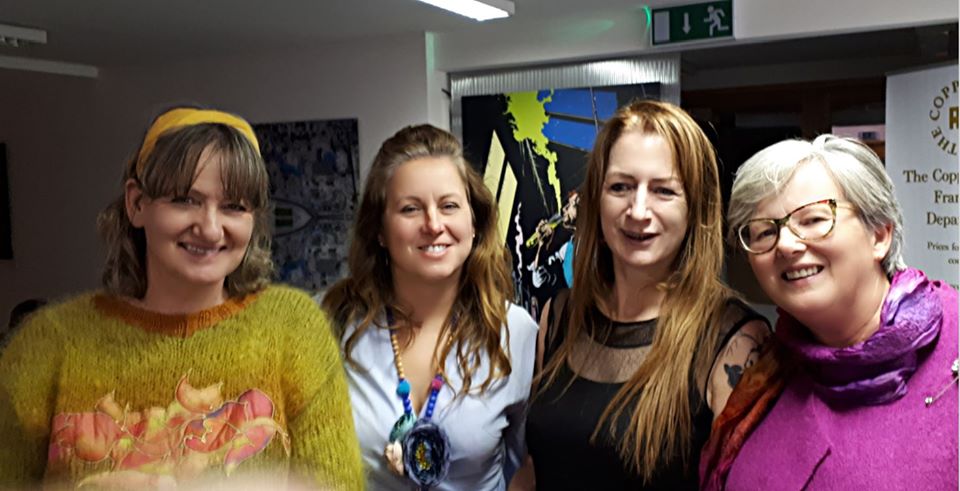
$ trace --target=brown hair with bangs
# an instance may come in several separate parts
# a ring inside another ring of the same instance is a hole
[[[335,284],[324,297],[323,306],[335,320],[348,362],[355,363],[350,356],[353,347],[367,329],[390,327],[377,325],[377,319],[388,305],[399,320],[408,320],[409,316],[396,301],[388,252],[379,242],[386,205],[387,184],[398,167],[411,160],[424,157],[447,157],[454,164],[463,180],[473,217],[476,235],[472,249],[461,271],[457,298],[440,335],[450,340],[438,354],[439,360],[444,360],[454,348],[464,384],[459,395],[468,394],[473,383],[472,378],[480,364],[480,353],[485,352],[489,359],[491,368],[485,380],[479,384],[479,393],[486,391],[494,381],[511,373],[510,357],[503,349],[508,301],[513,295],[513,286],[509,270],[510,262],[497,231],[497,208],[493,197],[478,174],[465,162],[460,142],[448,132],[429,125],[405,127],[383,143],[368,174],[353,229],[349,257],[350,276]],[[356,329],[344,340],[349,325],[356,325]],[[453,317],[458,319],[455,328],[450,325]]]
[[[252,211],[254,216],[253,232],[244,257],[237,269],[225,278],[225,287],[230,297],[242,296],[262,289],[269,283],[272,276],[271,241],[268,175],[260,153],[241,132],[227,125],[216,123],[205,123],[177,128],[163,133],[157,140],[155,146],[143,163],[141,172],[138,176],[136,156],[126,165],[122,182],[133,179],[149,199],[187,194],[196,178],[199,159],[203,151],[209,147],[222,160],[222,182],[226,198],[242,203]],[[144,231],[132,225],[126,213],[123,194],[99,214],[97,222],[98,229],[107,246],[107,257],[101,281],[105,290],[111,294],[139,298],[145,295],[147,287],[146,262],[146,240]]]
[[[706,379],[714,357],[694,355],[717,352],[722,316],[727,300],[735,295],[719,280],[723,259],[722,208],[717,162],[712,145],[694,120],[678,107],[664,102],[640,99],[622,108],[603,126],[590,155],[579,210],[575,237],[574,284],[569,300],[570,316],[563,342],[538,377],[542,389],[555,381],[581,334],[599,337],[599,333],[588,332],[584,321],[593,309],[603,305],[609,313],[614,283],[612,252],[603,240],[600,218],[600,205],[610,152],[617,139],[630,130],[662,137],[671,148],[677,173],[682,182],[688,202],[687,231],[672,266],[672,272],[658,287],[666,291],[650,351],[605,409],[592,435],[593,440],[605,429],[619,444],[619,453],[625,465],[646,481],[652,478],[658,466],[679,458],[686,467],[691,452],[700,450],[691,448],[692,430],[689,390],[693,381]],[[630,416],[630,423],[625,435],[615,435],[615,423],[624,413]]]

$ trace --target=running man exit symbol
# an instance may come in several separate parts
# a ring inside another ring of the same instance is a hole
[[[733,0],[728,0],[715,1],[657,9],[652,9],[652,41],[654,45],[701,40],[729,38],[733,37]]]
[[[708,17],[703,20],[709,23],[709,36],[714,38],[714,30],[721,31],[725,31],[729,30],[729,26],[724,26],[722,23],[722,19],[725,15],[724,10],[720,8],[716,8],[711,5],[707,7]]]

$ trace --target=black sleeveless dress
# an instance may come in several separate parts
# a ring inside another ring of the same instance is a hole
[[[641,478],[627,469],[618,454],[617,441],[610,437],[608,429],[603,429],[593,444],[589,440],[603,411],[622,386],[622,382],[597,382],[580,376],[570,383],[574,375],[569,366],[564,365],[553,384],[533,401],[528,414],[526,433],[528,450],[534,461],[537,490],[674,490],[699,488],[697,474],[700,451],[709,436],[713,415],[705,400],[704,389],[691,382],[690,409],[693,425],[692,454],[687,457],[686,467],[679,458],[661,467],[644,487]],[[612,326],[605,340],[593,340],[603,345],[607,357],[616,357],[641,350],[651,345],[656,327],[656,319],[631,323],[613,322],[595,309],[588,320]],[[717,353],[708,354],[714,360],[733,334],[748,321],[764,318],[741,302],[729,301]],[[562,303],[559,309],[551,309],[548,320],[550,329],[544,351],[544,366],[556,352],[563,340],[567,324],[566,291],[554,300]],[[616,435],[623,435],[629,424],[630,411],[625,411],[616,423]]]

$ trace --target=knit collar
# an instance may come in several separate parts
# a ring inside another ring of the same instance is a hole
[[[824,346],[815,339],[808,329],[781,309],[776,331],[777,338],[797,356],[813,380],[817,393],[827,402],[841,404],[880,405],[900,398],[907,393],[907,381],[917,368],[918,351],[932,343],[938,337],[943,311],[933,285],[920,270],[910,268],[895,274],[881,310],[879,329],[869,338],[850,347],[838,348]]]
[[[260,293],[258,292],[246,296],[228,299],[222,304],[196,312],[187,314],[165,314],[151,311],[131,303],[126,299],[112,295],[102,294],[95,295],[93,299],[94,306],[104,314],[136,326],[146,331],[176,337],[190,337],[196,332],[213,326],[239,312],[254,301]]]

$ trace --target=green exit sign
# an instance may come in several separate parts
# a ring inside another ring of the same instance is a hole
[[[653,45],[659,45],[697,40],[728,38],[733,38],[733,11],[732,0],[685,5],[652,10],[653,37]]]

